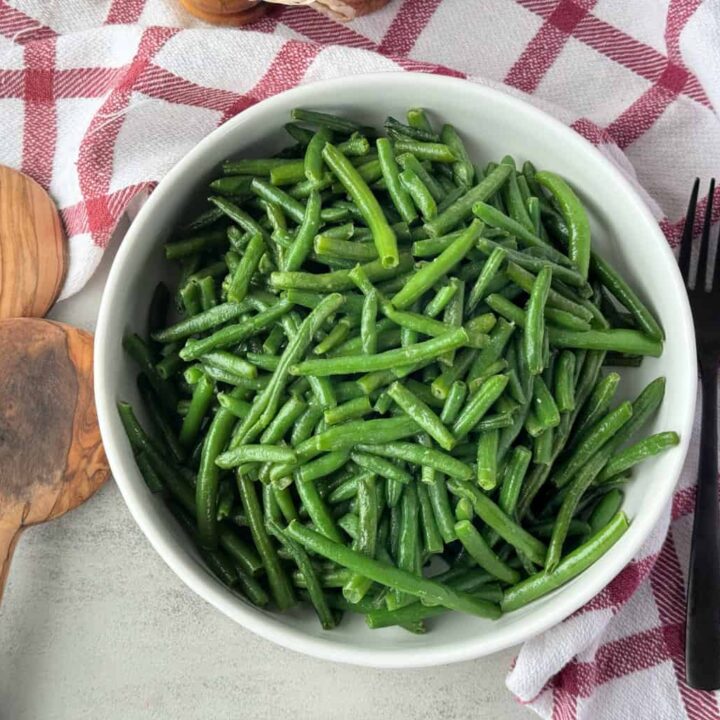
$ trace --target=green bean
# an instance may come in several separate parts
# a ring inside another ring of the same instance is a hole
[[[538,375],[534,377],[531,410],[529,417],[535,425],[534,431],[528,428],[528,423],[526,420],[526,428],[534,438],[547,430],[558,426],[561,420],[559,411],[554,399],[542,376]]]
[[[610,329],[582,331],[581,332],[550,326],[547,330],[550,344],[556,347],[590,350],[614,351],[624,353],[659,357],[662,352],[662,342],[657,341],[638,331],[627,329]],[[525,312],[497,294],[493,299],[491,307],[497,312],[503,314],[517,324],[523,326],[526,322],[526,316]]]
[[[358,531],[354,546],[356,550],[370,557],[374,557],[376,552],[379,512],[377,497],[375,476],[369,473],[364,473],[358,479],[357,503],[358,507]],[[343,587],[343,595],[349,602],[356,603],[361,601],[372,585],[372,581],[361,575],[353,574]]]
[[[588,322],[593,318],[593,314],[585,307],[567,298],[552,288],[549,289],[547,300],[547,307],[564,311],[573,315],[584,321]],[[533,274],[516,264],[512,262],[507,265],[507,272],[510,279],[528,293],[531,291],[535,281]]]
[[[139,374],[137,382],[138,390],[149,417],[153,429],[161,438],[163,445],[163,449],[167,451],[174,461],[181,462],[185,456],[185,451],[176,434],[175,428],[166,411],[162,406],[157,395],[150,384],[145,374]]]
[[[299,375],[306,375],[325,376],[382,370],[415,363],[435,358],[445,352],[468,344],[469,340],[467,333],[463,328],[458,328],[431,339],[408,347],[391,350],[371,356],[366,355],[348,356],[333,358],[305,360],[291,367],[292,374]]]
[[[517,238],[520,244],[533,249],[541,249],[545,258],[562,266],[571,265],[567,257],[537,236],[524,224],[505,215],[487,203],[481,202],[473,205],[473,214],[489,226],[500,229]],[[510,179],[514,178],[511,173]]]
[[[411,200],[414,205],[420,212],[424,220],[431,220],[437,216],[437,204],[431,192],[422,180],[413,170],[405,169],[399,175],[399,180],[401,185]]]
[[[199,434],[202,422],[210,407],[212,401],[215,384],[203,374],[199,381],[194,385],[192,397],[188,411],[183,420],[178,439],[181,445],[186,448],[192,447],[195,443]]]
[[[633,413],[632,403],[626,401],[597,422],[588,433],[586,439],[579,443],[572,453],[558,469],[554,476],[553,481],[557,487],[563,487],[575,476],[580,468],[587,463],[591,456],[605,444],[608,440],[614,436],[631,417]]]
[[[287,381],[289,367],[300,357],[304,354],[313,336],[331,314],[339,308],[344,301],[343,296],[336,294],[331,294],[326,297],[310,314],[302,323],[296,335],[291,338],[281,358],[280,363],[272,378],[271,382],[263,392],[257,396],[253,404],[252,411],[242,423],[237,434],[237,444],[247,439],[249,434],[253,433],[257,435],[268,424],[274,415],[282,392]],[[256,430],[258,422],[261,426]]]
[[[291,449],[280,446],[264,445],[250,445],[241,446],[223,453],[218,456],[215,461],[218,466],[222,468],[231,468],[236,467],[243,463],[248,462],[292,463],[297,461],[295,452]]]
[[[477,481],[481,488],[486,491],[490,491],[494,489],[497,484],[497,454],[499,438],[499,430],[492,430],[483,433],[480,437],[477,446]]]
[[[555,520],[545,563],[546,572],[553,572],[557,567],[561,557],[564,543],[567,537],[568,528],[580,500],[590,486],[596,479],[609,458],[607,453],[601,449],[588,459],[573,476],[564,497],[559,511]]]
[[[492,252],[485,263],[481,272],[471,290],[468,300],[468,310],[471,311],[485,298],[491,281],[496,277],[501,266],[504,262],[507,256],[505,249],[501,247],[497,247]]]
[[[291,273],[299,269],[308,256],[313,246],[313,240],[320,226],[321,199],[319,193],[314,190],[309,194],[295,239],[286,254],[282,265],[284,273]],[[271,282],[273,276],[281,273],[272,273]]]
[[[580,546],[567,555],[558,565],[553,573],[541,572],[528,578],[506,591],[502,603],[503,612],[510,612],[519,608],[559,587],[578,575],[593,564],[613,546],[629,526],[625,513],[619,512],[605,527]]]
[[[568,229],[568,245],[570,258],[585,279],[587,279],[590,261],[591,248],[590,227],[586,211],[579,199],[565,180],[556,174],[546,171],[535,174],[535,180],[550,192],[559,208]]]
[[[430,318],[434,318],[442,312],[457,291],[459,286],[457,283],[448,283],[439,288],[433,298],[425,307],[423,311],[423,316]]]
[[[345,465],[349,458],[349,452],[343,451],[330,452],[298,468],[295,472],[295,477],[299,484],[310,482],[314,480],[328,476]]]
[[[285,610],[293,606],[295,602],[291,584],[278,558],[277,553],[266,531],[259,503],[253,482],[249,478],[239,475],[237,480],[240,497],[248,519],[249,526],[255,546],[263,562],[273,599],[279,610]]]
[[[431,447],[427,447],[411,443],[390,441],[377,445],[358,444],[357,448],[361,451],[382,456],[404,460],[417,465],[432,467],[445,473],[454,478],[467,479],[472,476],[472,469],[466,464],[449,455]]]
[[[372,411],[372,407],[369,399],[366,395],[350,400],[342,404],[324,410],[324,418],[327,426],[329,426],[360,418]]]
[[[303,164],[303,171],[307,180],[318,185],[322,183],[324,176],[324,171],[322,154],[322,150],[325,144],[331,140],[331,133],[325,128],[321,128],[318,132],[314,134],[307,146],[305,152]]]
[[[442,400],[446,399],[453,383],[458,380],[464,378],[468,371],[475,361],[478,356],[478,350],[471,348],[467,348],[460,353],[453,366],[443,371],[440,376],[431,382],[431,391],[434,396]]]
[[[398,382],[394,382],[388,389],[388,393],[401,409],[432,437],[433,437],[444,450],[451,451],[456,444],[456,440],[444,424],[428,405],[419,398],[410,390]]]
[[[609,524],[621,508],[623,500],[623,492],[616,487],[605,494],[594,507],[588,521],[589,525],[589,531],[591,536],[596,534]]]
[[[396,154],[410,153],[420,160],[427,160],[438,163],[453,163],[457,161],[457,158],[451,149],[445,144],[436,142],[427,142],[416,140],[412,138],[400,137],[395,141],[394,148]]]
[[[356,465],[370,472],[378,475],[390,481],[404,485],[411,483],[413,479],[410,473],[395,463],[373,454],[354,450],[351,454],[351,458]]]
[[[463,143],[457,132],[453,126],[449,124],[445,124],[442,128],[440,138],[443,143],[448,146],[457,159],[453,166],[453,176],[457,185],[468,187],[472,185],[475,173],[474,168]]]
[[[227,291],[227,297],[230,302],[240,303],[245,297],[249,291],[251,279],[258,267],[260,260],[266,249],[265,242],[261,236],[256,234],[252,236],[243,254],[242,259],[233,273]]]
[[[311,482],[303,482],[295,478],[295,487],[301,502],[308,514],[313,524],[321,534],[333,541],[338,542],[342,542],[342,537],[332,516],[317,490],[315,483]]]
[[[183,225],[180,229],[183,232],[193,232],[207,227],[215,223],[223,217],[223,213],[218,208],[212,207],[195,216],[191,221]]]
[[[416,561],[419,554],[419,506],[415,484],[410,484],[404,489],[400,503],[400,524],[396,557],[396,565],[398,569],[416,574]],[[409,597],[397,589],[387,599],[388,609],[394,609],[409,603]]]
[[[297,121],[306,123],[342,133],[348,134],[364,130],[363,126],[350,120],[326,113],[295,108],[291,112],[291,118]]]
[[[466,436],[478,423],[504,391],[509,379],[506,375],[496,375],[487,379],[474,395],[470,396],[457,418],[453,426],[453,434],[458,441]]]
[[[553,461],[554,433],[554,428],[548,428],[537,435],[533,437],[533,459],[536,464],[543,465],[551,465]]]
[[[499,507],[509,516],[514,515],[520,493],[525,476],[531,460],[532,454],[528,449],[523,446],[517,446],[513,450],[504,470],[502,483],[498,500]]]
[[[323,157],[330,168],[341,183],[359,209],[372,233],[382,267],[387,268],[395,268],[399,262],[396,236],[386,219],[379,204],[360,174],[336,147],[329,143],[322,150]]]
[[[552,279],[552,270],[548,267],[543,267],[539,273],[531,291],[526,313],[525,331],[523,335],[526,361],[529,372],[533,375],[538,375],[542,370],[544,366],[542,354],[542,347],[545,330],[544,319],[544,311],[548,293]]]
[[[412,153],[405,153],[397,156],[397,161],[404,171],[412,171],[417,176],[427,189],[435,202],[439,202],[443,198],[445,194],[435,178],[428,172],[420,161]]]
[[[205,365],[210,365],[225,370],[239,376],[251,379],[257,377],[257,368],[252,364],[240,357],[229,352],[220,350],[208,353],[202,355],[201,362]]]
[[[506,322],[502,317],[494,327],[488,343],[477,356],[473,362],[466,380],[469,383],[479,377],[500,358],[515,329],[514,324]]]
[[[483,227],[480,222],[473,221],[467,229],[444,251],[439,256],[416,272],[407,283],[392,299],[392,304],[399,310],[405,309],[432,287],[440,278],[448,273],[465,257],[480,235]]]
[[[545,318],[548,323],[564,329],[578,331],[587,331],[591,330],[591,324],[573,314],[565,311],[546,306],[544,312]]]
[[[163,492],[164,488],[164,485],[162,481],[145,452],[138,452],[135,456],[138,467],[149,490],[153,493]]]
[[[454,423],[466,398],[468,390],[467,384],[461,380],[456,380],[451,386],[444,403],[440,417],[441,422],[445,425]]]
[[[462,234],[463,230],[459,230],[438,237],[422,238],[412,243],[411,250],[414,257],[430,257],[439,255],[445,250]]]
[[[608,410],[616,392],[620,379],[620,375],[614,372],[607,375],[596,383],[589,397],[580,409],[575,421],[576,432],[569,444],[570,449],[584,438],[589,430]]]
[[[426,553],[433,554],[443,553],[444,543],[437,524],[427,485],[421,482],[416,484],[416,488],[420,510],[420,523],[423,539],[423,546]]]
[[[152,339],[162,343],[169,343],[184,339],[192,335],[201,333],[226,322],[236,319],[249,310],[252,306],[245,300],[243,303],[227,303],[221,304],[162,330],[157,330],[151,334]]]
[[[278,303],[235,325],[227,326],[204,338],[196,340],[190,339],[180,352],[180,357],[187,361],[196,359],[212,350],[224,348],[238,343],[261,332],[266,328],[274,323],[292,309],[292,304],[281,299]]]
[[[306,410],[307,406],[303,400],[297,397],[291,396],[279,410],[276,416],[268,426],[260,438],[260,443],[264,445],[272,445],[280,443],[292,426]]]
[[[369,262],[377,259],[377,251],[374,245],[370,243],[342,240],[332,238],[322,235],[315,236],[313,247],[317,255],[326,255],[359,262]]]
[[[306,290],[319,291],[324,293],[340,292],[354,288],[354,284],[350,276],[350,270],[343,269],[321,274],[305,272],[272,272],[270,278],[270,283],[276,290]],[[364,271],[372,282],[390,279],[406,272],[412,268],[413,264],[412,256],[401,252],[399,264],[394,267],[384,267],[379,259],[362,265]]]
[[[465,520],[470,521],[474,518],[474,511],[472,507],[472,503],[466,498],[459,498],[455,506],[455,516],[457,521],[461,521]]]
[[[395,159],[390,141],[386,138],[378,138],[376,144],[380,166],[392,202],[405,222],[410,223],[416,219],[417,214],[408,190],[401,184],[399,168]]]
[[[499,429],[503,429],[513,424],[513,413],[505,412],[491,415],[486,415],[483,419],[479,421],[475,427],[476,432],[484,432]]]
[[[244,540],[239,537],[236,531],[229,526],[225,525],[220,525],[219,532],[219,542],[224,551],[230,555],[235,563],[239,571],[250,576],[254,576],[260,573],[263,568],[263,563],[257,553],[256,549],[247,544]]]
[[[176,260],[220,246],[227,245],[227,237],[225,230],[207,230],[195,235],[164,244],[165,258],[169,260]]]
[[[664,331],[652,314],[626,282],[614,269],[610,264],[593,252],[591,262],[593,272],[603,284],[622,305],[628,309],[642,331],[653,339],[660,341],[664,339]]]
[[[386,442],[392,442],[416,434],[419,430],[415,421],[407,417],[396,417],[398,418],[378,419],[353,421],[332,427],[314,436],[307,441],[318,452],[352,447],[361,443]]]
[[[358,552],[327,539],[294,521],[288,527],[287,532],[296,540],[315,552],[379,583],[413,595],[422,599],[433,605],[440,605],[483,617],[499,617],[499,610],[492,603],[474,598],[470,595],[456,591],[448,586],[408,572],[365,556]]]
[[[493,551],[483,537],[468,520],[461,520],[455,524],[455,530],[458,538],[471,557],[484,570],[501,581],[514,585],[520,580],[520,574],[500,559]]]
[[[377,351],[377,313],[379,300],[377,292],[373,290],[365,296],[361,316],[360,331],[363,353],[369,356],[374,355]]]
[[[543,565],[545,560],[546,546],[517,524],[478,488],[469,483],[453,478],[448,481],[448,488],[451,492],[459,497],[466,497],[473,503],[473,507],[477,515],[502,538],[511,545],[524,553],[536,564]]]
[[[439,215],[432,220],[425,223],[425,228],[432,237],[444,234],[455,228],[472,214],[473,205],[486,200],[495,194],[506,181],[512,169],[505,165],[500,165],[489,175],[472,188],[463,194],[450,205],[443,209],[439,208]]]
[[[554,390],[557,407],[560,412],[572,412],[575,408],[575,373],[576,357],[574,353],[564,349],[560,354],[555,368],[554,379]]]
[[[612,458],[598,477],[598,482],[603,482],[631,468],[638,463],[662,452],[668,448],[676,446],[679,442],[679,436],[674,432],[662,432],[650,436],[626,448]]]
[[[334,408],[337,404],[337,399],[331,382],[326,377],[308,376],[310,386],[316,401],[323,409]]]
[[[154,364],[151,350],[145,341],[136,334],[130,334],[123,337],[123,348],[139,366],[147,378],[150,385],[156,393],[161,404],[167,412],[174,412],[177,404],[177,394],[173,386],[159,376]]]

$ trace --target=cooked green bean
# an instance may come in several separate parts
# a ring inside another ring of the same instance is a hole
[[[341,405],[324,409],[324,417],[326,425],[329,426],[360,418],[370,413],[372,409],[371,403],[367,395],[349,400]]]
[[[432,437],[433,437],[444,450],[451,451],[456,444],[456,440],[439,417],[435,414],[431,408],[402,384],[396,381],[388,389],[388,393],[401,409]]]
[[[504,391],[508,381],[507,375],[499,374],[487,379],[474,395],[471,395],[460,412],[453,426],[452,432],[456,439],[460,440],[464,437],[474,428]]]
[[[440,417],[441,422],[446,425],[454,423],[464,403],[468,390],[467,384],[461,380],[456,380],[451,386],[444,403]]]
[[[401,459],[422,466],[428,466],[445,473],[454,478],[467,479],[472,475],[472,469],[466,464],[445,453],[432,448],[405,442],[392,442],[375,445],[358,444],[357,448],[361,451],[386,457]]]
[[[626,448],[613,457],[598,477],[598,481],[602,482],[624,472],[640,462],[679,444],[679,436],[674,432],[662,432],[647,437],[640,441]]]
[[[456,591],[447,586],[370,558],[337,542],[333,542],[293,520],[288,527],[287,533],[309,549],[357,573],[368,577],[376,582],[413,595],[434,605],[440,605],[483,617],[497,618],[501,612],[492,603],[474,598],[470,595]]]
[[[448,488],[451,492],[459,497],[466,497],[470,500],[477,515],[502,538],[511,545],[524,553],[535,563],[539,565],[544,565],[546,552],[546,546],[516,523],[496,504],[479,489],[470,483],[453,478],[448,481]]]
[[[495,554],[481,534],[477,530],[472,523],[466,520],[461,520],[455,524],[455,530],[458,538],[468,553],[482,569],[489,573],[500,581],[514,585],[520,580],[520,573],[509,566]]]
[[[494,489],[497,484],[497,456],[499,437],[499,430],[490,430],[482,433],[478,441],[477,450],[477,480],[480,487],[486,491],[490,491]]]
[[[555,173],[544,171],[535,174],[535,180],[550,192],[558,206],[568,229],[569,256],[580,272],[583,277],[587,279],[590,261],[591,246],[590,229],[589,221],[585,210],[579,199],[567,182]]]
[[[457,328],[434,338],[405,348],[400,348],[379,353],[373,356],[361,355],[322,359],[312,359],[301,362],[291,368],[291,374],[323,376],[364,372],[371,372],[412,364],[437,357],[446,351],[458,348],[468,344],[469,340],[467,333],[463,328]]]
[[[401,310],[406,308],[419,298],[441,278],[453,269],[469,252],[482,232],[482,223],[474,220],[467,229],[444,251],[434,260],[418,270],[398,293],[392,298],[392,303],[396,308]]]

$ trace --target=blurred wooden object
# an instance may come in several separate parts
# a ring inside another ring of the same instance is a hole
[[[5,166],[0,166],[0,319],[19,317],[43,317],[57,299],[64,279],[67,265],[67,243],[55,204],[44,189],[28,176]]]
[[[59,516],[83,503],[105,482],[109,475],[109,468],[101,442],[93,391],[93,337],[88,333],[64,324],[36,318],[16,318],[0,321],[0,484],[0,599],[9,570],[13,551],[24,529]]]
[[[207,22],[220,25],[239,26],[250,24],[264,15],[269,3],[292,6],[307,5],[333,18],[344,22],[349,21],[357,17],[371,13],[385,6],[390,0],[268,0],[262,3],[255,0],[179,0],[183,7],[193,15]]]
[[[254,22],[264,16],[267,11],[267,5],[257,0],[180,0],[181,5],[191,14],[207,22],[218,25],[237,26],[243,26]]]

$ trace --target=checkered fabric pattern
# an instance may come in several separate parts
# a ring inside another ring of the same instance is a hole
[[[80,289],[94,271],[116,223],[133,197],[149,190],[186,151],[218,125],[258,101],[302,82],[366,72],[410,70],[459,76],[479,82],[500,83],[561,118],[595,144],[637,183],[672,246],[678,243],[691,182],[696,175],[708,178],[720,168],[720,57],[717,40],[720,23],[720,0],[393,0],[383,11],[343,26],[308,8],[274,8],[258,24],[243,30],[212,29],[186,15],[174,1],[159,0],[0,0],[0,162],[21,169],[47,188],[58,203],[70,240],[70,268],[63,292],[65,298]],[[694,467],[689,465],[668,513],[633,563],[602,593],[568,620],[524,646],[508,678],[508,688],[544,718],[614,719],[720,718],[718,694],[693,691],[684,684],[683,635],[684,578],[692,519]]]

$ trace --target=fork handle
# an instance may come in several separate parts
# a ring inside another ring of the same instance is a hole
[[[696,689],[711,690],[720,688],[720,511],[718,505],[718,440],[717,409],[718,399],[717,384],[718,378],[717,357],[701,354],[699,361],[703,389],[701,438],[696,500],[689,570],[686,629],[686,672],[688,684]]]

